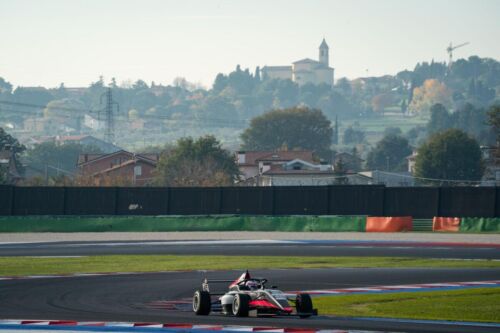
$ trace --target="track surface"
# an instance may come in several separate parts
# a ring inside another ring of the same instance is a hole
[[[206,273],[209,278],[227,279],[238,276],[240,272],[229,271],[227,272],[189,272],[155,273],[136,275],[85,277],[64,278],[58,279],[16,280],[0,281],[0,318],[60,319],[77,320],[179,322],[265,326],[304,327],[322,329],[365,329],[413,332],[494,332],[496,328],[474,327],[458,327],[451,325],[406,324],[397,322],[381,321],[363,321],[347,318],[318,317],[304,320],[293,318],[236,318],[217,315],[200,318],[189,312],[157,310],[146,307],[146,303],[159,300],[176,300],[191,296],[194,289],[198,287],[202,278]],[[271,284],[280,283],[279,287],[284,290],[316,289],[358,287],[380,285],[438,282],[453,282],[500,279],[500,269],[467,270],[461,269],[315,269],[311,270],[260,270],[253,272],[255,275],[268,277]]]
[[[174,272],[131,275],[0,281],[0,318],[59,319],[86,321],[132,321],[181,322],[234,325],[301,327],[320,329],[352,329],[419,332],[496,332],[498,328],[408,323],[385,321],[366,321],[349,318],[321,317],[304,320],[293,318],[251,318],[245,319],[219,316],[198,317],[189,312],[160,310],[148,308],[145,304],[160,300],[176,300],[191,296],[194,289],[198,287],[204,274],[200,272]],[[95,242],[75,241],[71,242],[28,243],[0,243],[0,256],[59,256],[113,254],[189,254],[315,256],[402,256],[474,259],[500,259],[499,245],[464,246],[445,244],[430,244],[405,242],[329,241],[302,243],[285,242],[281,243],[243,242],[232,243],[143,241]],[[310,270],[277,270],[255,271],[257,275],[265,276],[284,290],[328,289],[421,283],[475,281],[500,279],[500,269],[314,269]],[[231,271],[227,272],[208,272],[208,277],[230,279],[237,276],[242,272]]]
[[[463,246],[446,243],[428,243],[357,241],[324,241],[300,244],[286,243],[277,244],[267,243],[256,243],[241,241],[235,244],[188,242],[162,241],[155,241],[83,242],[74,242],[20,243],[0,243],[0,256],[37,256],[123,254],[189,254],[196,255],[201,254],[224,255],[271,255],[294,256],[398,256],[438,258],[477,259],[500,259],[500,249],[498,245]]]

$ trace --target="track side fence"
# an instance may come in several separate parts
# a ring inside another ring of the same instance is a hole
[[[0,186],[0,215],[9,216],[38,215],[196,215],[229,214],[252,215],[358,215],[381,216],[412,216],[416,219],[428,219],[436,216],[483,217],[500,217],[500,187],[389,187],[374,185],[364,186],[344,185],[342,186],[258,187],[218,187],[208,188],[188,187],[184,188],[132,187],[28,187]]]

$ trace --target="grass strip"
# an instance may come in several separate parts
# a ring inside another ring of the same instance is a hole
[[[291,231],[295,232],[314,231],[332,232],[349,231],[365,231],[366,216],[361,216],[233,216],[215,215],[217,216],[126,216],[92,217],[66,216],[62,217],[40,216],[6,217],[0,217],[0,232],[100,232],[113,231],[134,232],[175,231]]]
[[[206,270],[257,269],[294,268],[342,268],[346,267],[357,268],[471,268],[500,268],[500,262],[490,260],[468,261],[416,258],[382,257],[317,257],[297,256],[293,257],[275,256],[209,256],[165,255],[102,255],[71,258],[27,257],[0,257],[0,276],[15,276],[84,273],[109,272],[143,272],[193,270],[208,269]]]
[[[469,321],[478,322],[500,322],[500,288],[475,288],[473,289],[442,291],[415,292],[395,293],[372,295],[367,294],[359,295],[331,296],[314,298],[314,304],[320,314],[325,315],[368,317],[384,317],[429,320]]]

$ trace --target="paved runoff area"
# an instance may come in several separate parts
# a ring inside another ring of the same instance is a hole
[[[21,242],[51,242],[58,241],[62,242],[79,241],[140,241],[163,240],[167,241],[186,240],[261,240],[265,239],[282,240],[357,240],[362,241],[366,240],[385,241],[409,241],[422,242],[493,243],[500,244],[500,234],[485,234],[439,233],[441,232],[427,233],[414,232],[408,233],[374,233],[352,232],[241,232],[236,232],[99,232],[77,233],[0,233],[0,243]]]

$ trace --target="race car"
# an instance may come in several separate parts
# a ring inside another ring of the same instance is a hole
[[[202,283],[202,288],[195,291],[193,297],[192,307],[196,315],[207,315],[213,312],[219,312],[225,315],[232,315],[240,317],[257,316],[275,316],[284,315],[289,316],[293,315],[302,318],[306,318],[317,314],[317,310],[313,308],[312,301],[310,295],[305,293],[300,293],[291,298],[278,289],[275,285],[268,289],[265,285],[268,279],[263,278],[252,278],[247,270],[237,280],[211,280],[209,281],[205,278]],[[230,283],[228,292],[222,293],[210,293],[209,283]],[[212,300],[213,295],[216,299]]]

